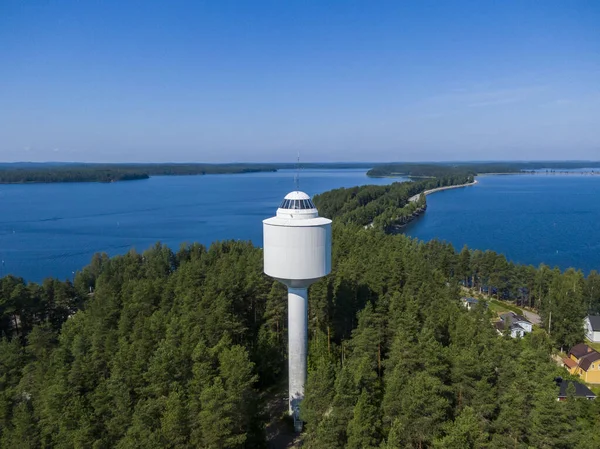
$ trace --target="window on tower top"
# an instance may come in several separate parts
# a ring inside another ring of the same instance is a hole
[[[313,202],[309,199],[298,199],[296,200],[284,199],[280,205],[279,208],[283,209],[302,210],[314,209],[316,208]]]

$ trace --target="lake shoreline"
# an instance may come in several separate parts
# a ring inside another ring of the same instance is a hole
[[[427,190],[423,192],[413,196],[409,199],[410,202],[414,202],[418,200],[420,196],[420,195],[424,194],[426,196],[430,195],[437,192],[447,190],[467,187],[472,186],[473,186],[479,183],[476,179],[471,183],[469,183],[458,185],[446,186],[440,187],[433,189]]]
[[[425,205],[413,211],[413,212],[409,217],[405,218],[403,222],[398,221],[387,228],[386,231],[392,234],[402,233],[404,228],[413,222],[425,212],[427,208],[427,203]],[[466,187],[475,185],[479,182],[475,179],[472,183],[468,183],[457,185],[439,187],[434,189],[430,189],[412,196],[409,199],[407,206],[417,201],[423,193],[426,196],[440,191]],[[372,222],[364,227],[365,229],[372,228],[374,223]]]
[[[411,216],[402,223],[392,225],[387,231],[392,234],[396,234],[403,233],[405,228],[426,212],[427,208],[427,203],[424,206],[417,209],[413,212]],[[412,196],[409,200],[409,204],[418,201],[421,195],[427,196],[432,194],[438,192],[446,190],[462,188],[476,185],[479,181],[475,180],[471,183],[467,183],[459,185],[445,186],[427,190],[418,194]]]
[[[586,274],[600,267],[597,238],[597,225],[600,214],[600,203],[596,200],[600,194],[600,176],[582,175],[541,175],[528,173],[520,176],[510,177],[500,175],[477,178],[482,187],[467,192],[458,190],[439,197],[433,197],[427,203],[431,209],[419,220],[413,220],[411,225],[403,229],[404,234],[423,241],[435,239],[448,242],[459,249],[466,245],[471,249],[490,250],[504,254],[508,260],[521,264],[537,266],[543,264],[564,270],[570,267],[576,267]]]

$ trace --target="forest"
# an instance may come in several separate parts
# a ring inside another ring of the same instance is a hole
[[[200,175],[217,174],[232,174],[266,172],[274,172],[280,169],[297,169],[299,164],[289,163],[270,163],[266,164],[246,163],[213,164],[199,163],[170,163],[166,164],[152,163],[141,164],[137,163],[118,164],[48,163],[0,163],[0,184],[27,183],[96,182],[111,182],[147,179],[152,176]],[[301,168],[310,169],[344,169],[371,168],[373,164],[359,163],[303,163]]]
[[[147,179],[151,176],[157,176],[223,174],[248,173],[270,171],[277,171],[274,167],[255,164],[13,164],[4,164],[0,169],[0,184],[27,183],[88,182],[111,182]]]
[[[412,182],[398,182],[382,186],[370,185],[348,188],[335,189],[315,196],[314,201],[321,215],[336,220],[336,222],[348,224],[369,225],[378,229],[389,231],[393,228],[407,223],[426,207],[426,200],[424,195],[420,195],[417,201],[411,202],[410,198],[427,190],[440,187],[458,185],[474,182],[473,174],[458,174],[456,175],[449,175]]]
[[[507,174],[512,174],[524,172],[531,172],[537,170],[555,170],[596,169],[600,168],[600,162],[596,161],[538,161],[534,162],[469,162],[447,163],[393,163],[377,165],[368,171],[367,175],[371,177],[405,176],[414,177],[438,177],[452,175],[470,175],[500,173]]]
[[[600,448],[600,402],[574,399],[558,403],[555,377],[569,375],[551,360],[551,351],[582,341],[581,319],[588,310],[600,311],[600,275],[514,265],[498,254],[464,249],[459,252],[441,241],[422,242],[366,224],[384,213],[383,203],[402,209],[414,191],[400,183],[381,190],[371,187],[337,190],[315,198],[322,215],[334,217],[332,273],[312,286],[309,295],[309,375],[301,414],[305,423],[304,446],[308,448]],[[266,404],[274,397],[286,396],[286,288],[262,274],[262,250],[248,242],[224,241],[209,246],[187,245],[175,252],[159,243],[141,254],[134,252],[110,258],[100,253],[70,281],[45,280],[41,285],[8,275],[0,280],[0,447],[39,448],[267,448],[269,443],[266,426],[272,420]],[[498,335],[491,323],[491,311],[481,306],[470,312],[460,304],[462,286],[473,286],[504,299],[539,308],[545,325],[520,340]],[[464,181],[423,180],[422,189],[432,187],[432,183]],[[552,310],[551,333],[545,317]]]

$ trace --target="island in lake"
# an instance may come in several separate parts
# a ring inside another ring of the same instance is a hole
[[[188,163],[103,164],[87,163],[5,163],[0,165],[0,184],[53,183],[84,182],[110,182],[140,180],[147,179],[152,176],[204,175],[213,174],[234,174],[268,172],[274,172],[280,169],[296,168],[298,164],[286,163],[268,163],[264,164],[250,163],[226,163],[222,164]],[[309,163],[302,164],[302,168],[344,169],[361,168],[367,169],[374,166],[370,163]]]

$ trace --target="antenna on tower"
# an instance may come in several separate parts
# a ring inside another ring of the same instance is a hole
[[[300,155],[298,151],[297,159],[296,172],[295,179],[295,183],[296,191],[300,191],[299,186],[300,166]]]

